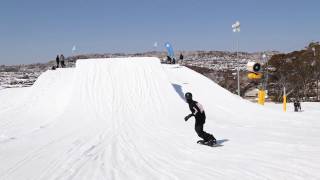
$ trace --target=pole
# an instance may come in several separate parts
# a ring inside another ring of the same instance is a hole
[[[317,101],[319,101],[319,79],[317,79],[317,97]],[[320,76],[318,74],[318,77],[317,78]]]
[[[265,71],[264,70],[265,74],[265,82],[264,89],[267,90],[268,82],[268,61],[265,54],[263,54],[262,58],[263,56],[263,60],[266,64]]]
[[[157,56],[157,50],[158,42],[156,41],[153,46],[154,46],[155,56],[156,58]]]
[[[240,79],[239,70],[240,72],[239,65],[239,54],[238,56],[239,50],[239,39],[240,38],[236,37],[237,50],[236,51],[237,67],[237,90],[239,97],[241,93],[240,92]],[[232,25],[233,32],[235,33],[240,32],[240,22],[238,21],[236,21],[236,23]]]
[[[287,103],[286,94],[286,90],[284,86],[283,102],[283,109],[285,113],[286,111],[286,101]]]
[[[317,72],[316,74],[315,72],[315,77],[317,80],[316,79],[317,92],[316,90],[317,97],[317,101],[319,101],[319,91],[318,93],[319,89],[319,81],[318,76],[319,78],[319,72]],[[314,63],[315,61],[314,65],[316,66],[315,68],[316,70],[319,65],[317,67],[316,58],[316,48],[314,47],[312,47],[312,49],[314,56]]]
[[[268,63],[267,61],[266,74],[266,81],[265,90],[267,90],[268,86]]]
[[[237,37],[237,80],[238,94],[240,97],[240,86],[239,71],[239,55],[238,57],[239,49],[239,41]]]
[[[261,89],[260,89],[258,93],[258,104],[263,105],[264,105],[265,101],[265,90]]]
[[[319,81],[317,78],[316,83],[316,94],[317,98],[316,101],[319,101],[319,91],[318,93],[319,87]],[[318,76],[315,77],[318,78]]]

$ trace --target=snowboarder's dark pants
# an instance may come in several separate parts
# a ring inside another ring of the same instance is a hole
[[[195,126],[195,130],[199,137],[203,139],[205,141],[212,140],[210,139],[215,139],[214,136],[204,131],[203,130],[203,125],[205,124],[201,123],[196,123]]]

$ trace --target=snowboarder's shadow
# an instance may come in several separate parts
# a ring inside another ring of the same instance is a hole
[[[220,140],[215,141],[218,142],[216,143],[222,145],[223,143],[229,141],[229,139],[222,139]]]
[[[175,66],[173,67],[169,67],[173,69],[179,68],[182,68],[182,66]]]
[[[181,99],[183,99],[183,101],[185,101],[185,97],[183,96],[185,96],[183,91],[182,90],[182,86],[178,84],[174,84],[174,82],[172,85],[177,93],[178,93]]]

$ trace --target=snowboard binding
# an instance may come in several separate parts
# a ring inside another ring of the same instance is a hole
[[[196,142],[199,144],[211,146],[215,146],[218,145],[215,139],[212,139],[208,141],[200,140]]]

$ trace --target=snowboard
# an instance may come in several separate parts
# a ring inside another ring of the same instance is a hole
[[[219,143],[217,140],[216,144],[210,145],[212,144],[207,144],[203,143],[206,141],[202,140],[197,141],[198,144],[204,145],[212,147],[220,147],[224,145],[220,144]]]

